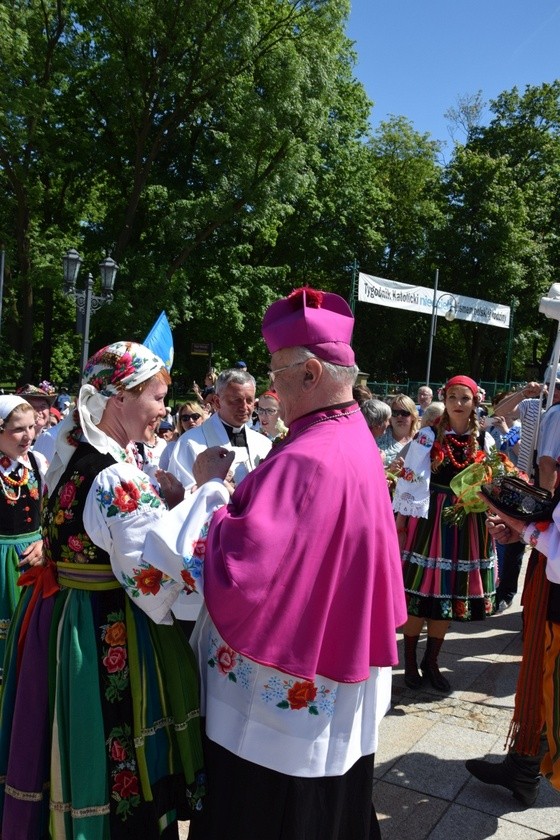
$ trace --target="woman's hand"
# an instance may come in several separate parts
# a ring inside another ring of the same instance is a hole
[[[171,473],[161,469],[156,471],[155,477],[159,484],[161,492],[166,501],[169,508],[172,509],[184,499],[185,493],[185,489],[179,480]]]
[[[43,545],[43,540],[39,540],[29,545],[22,554],[20,559],[19,566],[22,567],[26,565],[35,566],[44,564]]]

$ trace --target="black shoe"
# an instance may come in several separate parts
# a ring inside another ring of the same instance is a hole
[[[414,671],[410,670],[407,672],[405,669],[404,680],[406,686],[412,689],[418,689],[422,686],[423,678],[416,668]]]
[[[443,693],[451,693],[451,686],[448,680],[442,675],[437,666],[431,667],[423,660],[420,665],[420,668],[424,677],[428,679],[432,686],[437,690]]]
[[[504,762],[497,763],[476,759],[472,759],[465,762],[466,769],[475,777],[484,783],[503,786],[512,792],[513,796],[526,807],[532,806],[537,798],[539,787],[539,778],[532,780],[519,779],[512,775],[511,769],[506,766]]]

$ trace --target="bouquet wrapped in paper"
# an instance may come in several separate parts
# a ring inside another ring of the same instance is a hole
[[[481,486],[491,481],[496,477],[508,474],[519,475],[519,471],[509,459],[503,453],[493,449],[489,455],[481,451],[477,453],[475,461],[460,472],[451,480],[450,487],[457,498],[453,505],[444,510],[443,519],[446,524],[451,525],[462,526],[466,515],[470,513],[480,513],[487,509],[487,504],[479,495]]]

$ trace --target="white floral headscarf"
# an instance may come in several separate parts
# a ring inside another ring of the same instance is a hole
[[[102,454],[111,453],[117,461],[127,459],[127,454],[123,448],[98,427],[109,399],[124,390],[129,390],[151,378],[165,367],[164,362],[148,348],[135,342],[119,341],[102,348],[89,359],[84,370],[85,383],[81,386],[76,407],[57,427],[57,438],[56,451],[46,477],[49,493],[53,492],[82,436]]]

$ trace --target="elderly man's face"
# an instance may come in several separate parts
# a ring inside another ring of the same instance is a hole
[[[431,389],[427,388],[420,388],[418,391],[418,402],[421,407],[425,408],[432,402],[433,396]]]
[[[246,423],[251,419],[255,401],[255,387],[250,384],[242,384],[231,382],[216,397],[217,411],[221,419],[227,424],[234,427],[240,427]]]

